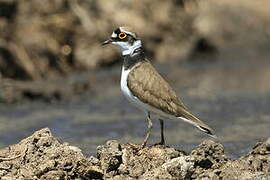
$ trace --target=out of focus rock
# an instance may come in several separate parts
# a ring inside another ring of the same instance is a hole
[[[269,2],[265,0],[260,1],[230,0],[222,0],[218,1],[210,0],[201,1],[196,0],[174,1],[155,1],[147,0],[139,2],[117,0],[113,1],[101,0],[97,1],[65,0],[40,1],[30,0],[26,1],[0,0],[0,71],[3,76],[22,80],[29,79],[40,79],[62,75],[77,70],[94,68],[113,64],[120,60],[120,55],[115,48],[101,48],[100,43],[109,37],[113,29],[119,26],[131,26],[144,41],[147,54],[157,61],[162,62],[192,58],[203,58],[203,54],[218,54],[225,59],[231,59],[231,56],[244,57],[244,54],[258,54],[269,44],[270,14],[268,8]],[[249,51],[245,51],[248,47]]]
[[[92,84],[93,80],[90,80],[86,74],[85,76],[81,75],[79,79],[75,76],[68,76],[64,77],[54,78],[45,79],[37,81],[24,81],[26,82],[21,81],[3,78],[2,80],[0,77],[0,102],[3,103],[8,103],[8,104],[26,101],[40,101],[50,103],[57,102],[74,97],[86,92],[93,93]],[[94,75],[92,78],[95,79]]]

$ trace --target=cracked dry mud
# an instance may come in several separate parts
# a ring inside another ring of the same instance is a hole
[[[248,154],[238,159],[229,159],[224,153],[224,149],[222,144],[209,140],[204,141],[189,154],[169,147],[157,146],[153,146],[138,150],[137,145],[121,144],[115,140],[107,141],[106,144],[97,147],[97,157],[85,157],[78,147],[72,146],[67,143],[61,143],[57,138],[53,136],[47,127],[36,132],[32,135],[24,139],[19,143],[0,150],[0,177],[5,180],[12,179],[115,179],[119,180],[124,179],[218,179],[270,179],[270,138],[264,142],[258,142]]]

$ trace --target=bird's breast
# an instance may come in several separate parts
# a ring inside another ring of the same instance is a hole
[[[130,71],[129,69],[127,70],[125,70],[124,66],[122,69],[121,78],[121,82],[120,86],[121,84],[121,89],[123,93],[126,97],[128,97],[132,94],[131,93],[127,85],[127,81],[128,75]]]
[[[138,98],[133,95],[128,87],[127,78],[128,80],[128,75],[131,70],[129,69],[125,70],[124,66],[122,69],[121,78],[121,90],[124,95],[128,100],[130,102],[134,105],[143,110],[145,110],[146,109],[145,104],[138,99]]]

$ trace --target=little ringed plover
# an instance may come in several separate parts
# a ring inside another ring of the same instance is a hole
[[[161,133],[161,142],[158,144],[165,144],[163,130],[164,123],[162,119],[180,120],[191,124],[210,136],[215,137],[213,130],[211,128],[189,112],[187,108],[177,96],[175,92],[150,63],[148,59],[145,56],[141,40],[137,36],[136,34],[125,27],[118,27],[112,34],[110,38],[102,43],[102,45],[113,44],[120,48],[124,62],[123,63],[121,77],[121,89],[125,97],[133,104],[143,111],[147,115],[148,129],[141,147],[145,147],[149,137],[152,127],[151,115],[156,114],[160,117]]]

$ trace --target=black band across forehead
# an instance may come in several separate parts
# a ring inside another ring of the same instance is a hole
[[[121,32],[120,28],[118,28],[113,32],[118,35],[118,34],[122,33]]]

